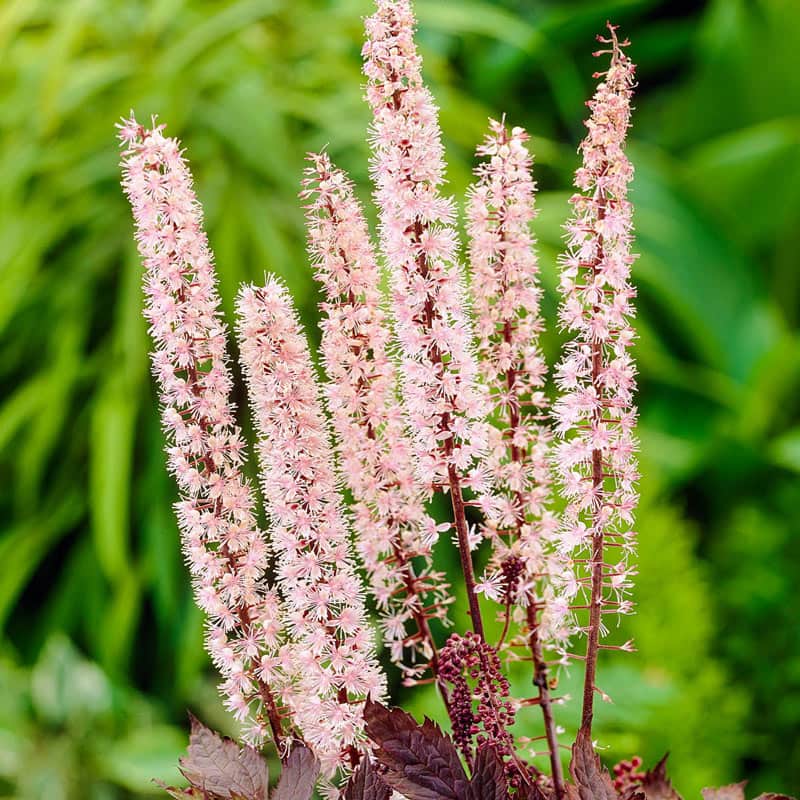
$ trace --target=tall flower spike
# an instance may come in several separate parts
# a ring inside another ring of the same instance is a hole
[[[604,629],[603,615],[629,612],[633,604],[626,598],[634,571],[627,558],[634,547],[633,514],[637,501],[635,483],[637,479],[634,394],[636,369],[629,352],[635,335],[630,323],[635,291],[629,281],[632,262],[632,206],[627,197],[633,169],[623,150],[630,121],[634,66],[623,52],[614,27],[609,25],[610,38],[597,38],[610,47],[595,54],[611,54],[609,70],[594,77],[604,77],[589,105],[588,134],[580,146],[584,164],[576,172],[575,184],[581,193],[572,196],[573,218],[566,224],[567,252],[561,260],[561,325],[574,336],[567,345],[555,378],[561,393],[556,403],[557,432],[561,437],[555,456],[567,502],[561,534],[561,549],[585,563],[588,571],[578,582],[590,596],[582,728],[591,732],[597,655]]]
[[[176,139],[163,137],[163,125],[146,130],[132,117],[119,126],[122,145],[123,188],[132,205],[139,251],[145,266],[146,316],[155,348],[151,355],[153,371],[159,386],[161,417],[168,439],[169,468],[177,480],[181,496],[176,508],[185,554],[193,579],[197,602],[209,617],[207,644],[213,661],[225,678],[220,687],[228,707],[239,720],[251,722],[250,738],[260,741],[269,730],[279,748],[283,742],[282,722],[269,685],[281,679],[273,667],[273,657],[279,646],[280,617],[278,598],[262,581],[268,551],[254,516],[255,497],[241,470],[245,453],[230,398],[231,380],[225,352],[226,328],[221,316],[212,258],[202,226],[202,211],[193,191],[191,176]]]
[[[357,547],[363,559],[382,620],[382,628],[394,662],[405,672],[407,684],[422,676],[429,665],[436,675],[438,654],[428,621],[434,616],[445,620],[449,588],[442,574],[432,570],[431,549],[437,533],[436,523],[424,512],[428,494],[417,482],[396,392],[395,366],[387,352],[389,326],[381,306],[380,275],[363,214],[346,174],[332,165],[327,154],[310,155],[302,196],[307,201],[306,212],[310,253],[317,278],[324,290],[321,351],[328,378],[326,392],[341,459],[341,470],[353,495]],[[405,651],[410,650],[410,664],[404,659]]]
[[[532,159],[526,147],[527,133],[520,127],[509,132],[504,123],[492,120],[486,141],[477,150],[477,155],[486,159],[475,169],[479,181],[470,188],[467,209],[474,303],[481,370],[490,391],[494,424],[490,428],[490,446],[484,461],[502,501],[487,515],[486,526],[495,546],[489,568],[496,571],[486,582],[487,592],[505,600],[503,564],[511,558],[522,561],[523,572],[508,600],[525,604],[525,598],[537,592],[536,581],[549,571],[547,548],[555,538],[558,523],[549,509],[550,477],[548,454],[550,435],[546,412],[548,402],[543,390],[547,368],[537,342],[544,325],[540,315],[539,269],[530,224],[534,217],[534,183],[531,176]]]
[[[502,502],[487,517],[485,526],[493,543],[490,573],[482,585],[505,605],[505,630],[512,610],[523,631],[533,662],[558,796],[563,793],[563,781],[549,693],[547,668],[542,646],[562,646],[570,628],[559,614],[564,605],[547,604],[545,589],[563,582],[569,568],[554,546],[559,523],[549,509],[550,471],[549,454],[550,432],[546,413],[548,402],[543,390],[547,368],[537,342],[543,327],[540,311],[539,269],[530,227],[535,214],[531,156],[526,147],[527,133],[517,126],[509,132],[504,123],[490,120],[490,131],[476,155],[485,159],[475,170],[479,181],[470,188],[467,211],[472,281],[482,374],[490,388],[494,424],[490,429],[490,445],[485,461]]]
[[[377,12],[366,21],[367,40],[363,49],[368,100],[374,115],[371,137],[373,151],[372,170],[380,216],[381,243],[390,271],[396,333],[402,354],[402,386],[421,482],[450,492],[473,625],[477,633],[483,634],[470,553],[477,542],[467,529],[462,490],[467,476],[478,491],[484,490],[474,462],[486,449],[486,399],[479,383],[464,290],[457,260],[457,238],[452,201],[441,196],[439,189],[444,179],[443,151],[435,104],[421,77],[421,62],[413,39],[415,20],[408,0],[377,0]]]
[[[276,278],[270,278],[264,287],[243,287],[237,302],[239,344],[257,432],[265,505],[274,524],[273,543],[277,558],[277,579],[286,602],[287,632],[293,657],[293,685],[285,698],[305,741],[313,748],[328,776],[341,766],[358,762],[358,750],[363,742],[363,702],[367,696],[379,700],[385,692],[384,678],[375,659],[373,636],[366,618],[360,581],[354,569],[349,551],[347,523],[336,483],[334,463],[307,344],[288,292]]]

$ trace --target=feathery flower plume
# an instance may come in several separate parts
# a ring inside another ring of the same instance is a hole
[[[562,437],[555,454],[567,505],[561,532],[561,549],[586,565],[587,574],[578,581],[590,598],[582,729],[591,732],[597,654],[605,628],[602,615],[628,613],[633,605],[626,598],[634,571],[627,559],[634,547],[633,514],[638,498],[634,485],[637,479],[634,394],[636,370],[629,351],[635,335],[631,323],[635,290],[629,282],[632,261],[632,206],[626,195],[634,171],[623,150],[630,121],[634,66],[623,52],[614,27],[609,24],[610,38],[597,37],[610,47],[595,54],[611,54],[609,71],[594,76],[603,78],[588,106],[592,112],[586,124],[589,133],[580,145],[584,163],[576,172],[575,184],[581,193],[572,196],[573,218],[566,224],[567,251],[562,259],[560,324],[573,335],[555,375],[561,394],[556,403],[557,433]]]
[[[430,491],[423,490],[414,474],[411,443],[405,434],[403,414],[397,399],[395,367],[387,352],[389,325],[381,305],[380,274],[364,217],[347,174],[333,166],[327,154],[310,155],[301,197],[307,200],[306,213],[310,253],[317,278],[324,290],[321,351],[329,380],[325,387],[341,461],[341,470],[353,495],[357,548],[363,560],[382,619],[382,627],[394,662],[405,672],[407,684],[416,682],[430,666],[436,674],[437,650],[428,622],[433,616],[446,621],[446,603],[450,601],[444,575],[431,569],[431,547],[438,533],[436,523],[424,511]],[[405,651],[410,650],[410,663],[405,663]]]
[[[526,598],[537,593],[536,580],[548,572],[546,547],[554,538],[558,523],[548,507],[551,482],[548,455],[550,435],[545,412],[549,404],[543,390],[547,368],[537,342],[544,325],[540,315],[539,269],[530,224],[535,215],[534,200],[535,185],[531,176],[532,159],[525,145],[529,135],[520,127],[509,132],[503,122],[490,121],[490,132],[476,154],[487,159],[476,168],[477,182],[470,188],[467,209],[474,303],[481,371],[490,390],[494,423],[490,428],[490,445],[484,462],[502,499],[485,519],[495,548],[490,566],[497,572],[487,585],[497,585],[496,597],[504,600],[502,565],[509,559],[521,559],[524,568],[523,579],[515,581],[515,591],[507,598],[509,602],[526,604]]]
[[[272,659],[279,646],[280,614],[278,598],[263,582],[268,550],[254,516],[255,498],[240,469],[246,453],[230,400],[231,379],[226,356],[226,328],[221,315],[212,258],[202,226],[202,212],[192,188],[192,179],[177,140],[163,136],[163,125],[146,130],[132,117],[119,125],[122,146],[123,188],[132,205],[139,251],[145,266],[146,316],[155,348],[151,355],[153,372],[159,387],[162,421],[168,440],[169,467],[176,479],[182,496],[176,507],[186,559],[192,574],[197,602],[209,617],[207,644],[213,661],[224,677],[220,688],[237,719],[250,722],[250,739],[262,740],[269,730],[280,751],[283,741],[282,722],[270,686],[281,681]]]
[[[338,767],[358,763],[358,749],[363,743],[363,701],[368,697],[378,700],[385,694],[384,677],[375,659],[373,636],[366,617],[360,581],[354,569],[349,551],[347,523],[336,483],[334,462],[311,359],[301,325],[285,287],[273,277],[262,287],[244,286],[237,300],[239,344],[257,433],[265,505],[274,525],[272,537],[277,559],[277,579],[286,603],[286,626],[293,658],[293,683],[284,696],[306,743],[313,748],[328,776]]]
[[[465,295],[457,259],[457,238],[452,201],[438,192],[444,178],[443,150],[435,104],[421,77],[421,61],[413,39],[415,19],[408,0],[377,0],[377,12],[366,20],[367,40],[363,49],[367,99],[374,113],[370,142],[373,148],[372,170],[380,216],[381,244],[390,269],[395,327],[402,355],[402,385],[405,407],[413,437],[420,481],[450,492],[462,565],[466,580],[473,627],[482,635],[483,628],[474,583],[470,552],[478,541],[467,528],[462,490],[468,480],[477,492],[486,491],[482,473],[475,468],[475,460],[486,450],[486,398],[477,377],[477,363],[472,347]]]
[[[490,428],[490,444],[484,461],[501,501],[487,515],[485,526],[494,546],[488,575],[483,582],[486,592],[505,605],[505,628],[507,632],[512,610],[525,635],[525,645],[530,649],[555,775],[563,782],[549,694],[547,669],[542,645],[562,647],[569,632],[563,604],[549,603],[554,589],[571,569],[553,546],[559,525],[548,506],[550,498],[549,428],[546,413],[548,402],[543,390],[547,368],[537,342],[543,326],[540,310],[539,268],[530,226],[535,215],[532,158],[526,146],[528,134],[518,126],[509,131],[504,123],[490,119],[490,131],[476,155],[485,159],[476,169],[478,180],[469,191],[467,213],[474,304],[482,373],[490,390],[494,424]]]

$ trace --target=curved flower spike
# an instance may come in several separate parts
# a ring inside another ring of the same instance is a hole
[[[363,703],[366,698],[380,699],[385,693],[385,679],[375,658],[373,636],[366,616],[361,583],[351,560],[347,523],[337,485],[333,457],[313,368],[304,334],[286,288],[276,279],[271,277],[263,287],[243,286],[237,304],[239,344],[257,435],[265,506],[274,524],[273,543],[277,559],[277,581],[286,602],[287,632],[293,682],[284,696],[304,739],[319,758],[324,772],[330,776],[337,768],[359,762],[358,750],[363,744]]]
[[[283,744],[283,727],[270,686],[281,683],[282,675],[271,666],[280,643],[280,606],[276,594],[263,583],[268,554],[264,536],[255,522],[255,496],[241,469],[246,454],[230,398],[232,381],[226,358],[226,328],[221,315],[212,258],[202,226],[202,212],[193,190],[191,176],[176,139],[163,136],[163,125],[145,129],[133,117],[119,125],[122,145],[123,188],[130,201],[135,221],[137,245],[145,266],[146,316],[155,348],[150,358],[160,394],[162,423],[168,437],[169,468],[177,480],[181,496],[176,508],[185,554],[193,579],[197,603],[209,617],[207,644],[213,661],[225,678],[220,688],[237,719],[250,722],[250,739],[260,741],[269,731],[279,747]]]
[[[451,600],[444,574],[432,570],[431,549],[438,535],[436,523],[424,510],[431,491],[422,489],[414,473],[412,453],[396,391],[396,371],[388,350],[390,330],[381,302],[380,274],[364,217],[349,179],[324,153],[308,156],[312,164],[307,170],[301,195],[307,202],[306,215],[310,253],[317,278],[324,290],[321,351],[329,380],[325,387],[341,461],[341,471],[354,497],[356,545],[366,567],[392,659],[404,672],[407,685],[415,682],[430,668],[436,674],[438,653],[428,621],[434,616],[446,622],[446,604]]]

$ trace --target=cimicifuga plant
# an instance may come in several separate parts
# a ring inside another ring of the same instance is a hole
[[[445,161],[436,103],[424,83],[410,0],[376,0],[363,49],[366,99],[374,116],[368,134],[378,229],[374,239],[350,178],[324,153],[311,153],[298,189],[305,212],[310,267],[320,286],[321,345],[317,368],[288,290],[275,275],[239,291],[235,327],[252,417],[265,528],[258,527],[258,497],[242,471],[248,449],[236,420],[226,338],[211,253],[181,145],[158,124],[142,127],[132,115],[120,125],[123,176],[145,272],[145,302],[169,468],[178,483],[177,518],[198,604],[207,616],[207,643],[226,706],[241,724],[241,743],[221,738],[192,718],[192,737],[181,767],[189,787],[164,787],[176,798],[267,800],[270,790],[262,748],[273,745],[282,765],[276,800],[308,800],[315,789],[349,800],[504,800],[679,799],[666,776],[664,762],[645,772],[637,758],[616,765],[613,780],[595,753],[593,719],[599,651],[634,649],[605,639],[610,621],[632,610],[630,592],[635,571],[636,437],[632,205],[627,194],[634,173],[626,152],[635,70],[612,24],[595,55],[605,63],[589,108],[560,264],[562,358],[549,370],[538,340],[545,328],[535,235],[536,191],[529,134],[523,128],[492,119],[476,152],[475,180],[465,200],[466,247],[460,241],[456,202],[445,193]],[[381,650],[410,687],[434,683],[450,723],[448,732],[388,705]],[[584,672],[580,714],[553,693],[558,674],[567,667]],[[453,579],[464,585],[469,628],[452,631]],[[510,692],[509,664],[521,662],[530,667],[530,691],[518,697]],[[435,546],[456,551],[461,575],[447,576],[433,564]],[[560,723],[569,719],[578,726],[577,740],[566,742]],[[541,712],[538,726],[517,713],[530,706]]]

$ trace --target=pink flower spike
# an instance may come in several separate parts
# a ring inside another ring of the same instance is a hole
[[[277,651],[281,611],[276,594],[265,585],[263,576],[268,554],[264,536],[255,522],[255,496],[242,472],[243,448],[230,397],[231,377],[225,352],[226,327],[221,315],[212,258],[203,229],[202,212],[193,190],[191,175],[176,139],[164,137],[162,125],[146,130],[132,117],[119,125],[122,146],[123,187],[133,210],[138,248],[145,267],[146,316],[155,348],[150,358],[160,394],[162,423],[168,440],[169,467],[177,481],[181,496],[176,509],[185,554],[193,580],[197,603],[209,617],[207,643],[212,660],[223,676],[222,693],[227,696],[226,705],[240,721],[248,721],[252,739],[258,741],[269,727],[279,748],[283,742],[282,722],[269,684],[281,684],[278,672],[268,684],[259,675],[260,661]]]
[[[603,633],[602,616],[607,608],[625,614],[632,606],[622,598],[630,592],[628,557],[633,547],[632,514],[636,499],[636,441],[633,430],[637,413],[631,397],[635,389],[635,367],[629,351],[635,336],[630,322],[636,290],[630,283],[630,269],[636,257],[631,251],[633,237],[632,206],[627,196],[634,169],[624,153],[630,119],[635,67],[622,50],[614,26],[609,25],[610,37],[599,39],[610,46],[598,54],[611,54],[610,69],[595,76],[603,78],[588,106],[592,114],[585,124],[589,132],[580,146],[584,164],[576,171],[575,185],[581,192],[572,196],[573,218],[566,224],[567,251],[562,260],[561,324],[572,335],[556,373],[560,395],[554,407],[560,441],[556,449],[555,461],[568,501],[561,530],[562,550],[586,565],[577,583],[591,589],[582,728],[591,730],[596,660],[599,640]],[[617,554],[607,566],[604,553],[609,544]]]
[[[444,178],[443,149],[435,104],[421,77],[421,61],[414,42],[415,20],[408,0],[377,0],[375,14],[366,20],[367,40],[363,49],[367,99],[373,110],[371,144],[373,149],[372,172],[379,211],[382,250],[389,266],[395,329],[401,356],[401,383],[406,417],[413,439],[417,475],[421,484],[449,492],[473,628],[483,638],[483,623],[475,585],[471,551],[476,541],[470,536],[465,511],[464,491],[469,483],[478,495],[487,493],[477,462],[487,449],[487,395],[479,379],[465,290],[458,260],[452,201],[439,194]]]
[[[521,128],[507,129],[505,123],[490,120],[490,132],[476,154],[484,159],[475,170],[478,180],[470,189],[467,210],[472,280],[482,373],[490,389],[494,424],[490,429],[490,445],[484,461],[497,495],[486,511],[484,534],[494,544],[482,591],[504,606],[504,630],[507,634],[513,617],[524,637],[515,643],[524,643],[530,651],[554,777],[559,788],[563,782],[555,723],[552,714],[545,646],[564,652],[572,626],[557,610],[553,592],[571,573],[569,561],[558,547],[556,519],[550,509],[550,430],[546,419],[547,399],[544,393],[546,366],[537,341],[544,326],[540,311],[539,268],[530,226],[535,214],[535,185],[531,177],[532,159],[526,147],[527,133]]]
[[[535,215],[532,159],[526,147],[527,133],[518,127],[509,131],[504,123],[490,120],[490,132],[476,154],[484,159],[476,169],[478,180],[469,190],[467,211],[473,293],[482,373],[489,388],[495,423],[490,429],[490,446],[484,462],[500,500],[487,510],[485,534],[495,545],[488,571],[500,574],[507,559],[519,560],[524,569],[512,588],[517,593],[506,601],[527,605],[528,600],[519,596],[521,590],[534,593],[530,599],[538,604],[536,585],[552,574],[561,575],[568,566],[555,557],[555,535],[557,524],[549,508],[551,479],[549,458],[550,432],[545,415],[548,403],[544,392],[546,366],[537,341],[544,326],[540,310],[539,268],[530,226]],[[563,634],[563,628],[541,634]]]
[[[365,698],[381,699],[385,692],[385,680],[375,658],[373,638],[366,615],[361,584],[351,559],[347,522],[339,493],[327,428],[307,344],[287,289],[276,279],[271,277],[263,287],[245,286],[237,300],[239,345],[256,427],[266,510],[273,521],[278,581],[287,605],[287,632],[290,641],[284,652],[294,681],[284,696],[306,743],[314,750],[328,775],[352,760],[364,744],[362,711]]]
[[[457,258],[457,238],[452,201],[439,193],[444,179],[443,149],[434,100],[422,81],[420,60],[413,37],[415,22],[408,0],[376,0],[377,12],[366,21],[367,40],[363,50],[368,99],[374,114],[371,137],[373,151],[372,168],[376,202],[380,210],[381,245],[389,267],[396,329],[402,355],[402,385],[421,481],[428,486],[448,483],[448,466],[470,467],[486,448],[486,431],[483,421],[487,408],[485,394],[479,382],[463,281]],[[453,418],[462,422],[456,434]]]
[[[407,682],[419,679],[438,658],[428,622],[431,617],[445,618],[449,587],[442,574],[432,570],[430,530],[436,531],[436,523],[424,512],[429,493],[418,484],[413,467],[413,447],[406,434],[398,402],[394,364],[388,353],[389,325],[381,305],[380,274],[364,217],[347,175],[332,165],[327,154],[310,155],[301,197],[305,198],[309,251],[317,278],[324,291],[321,351],[329,380],[325,388],[339,451],[342,473],[353,495],[357,548],[364,563],[383,623],[384,639],[393,659],[405,673]]]

